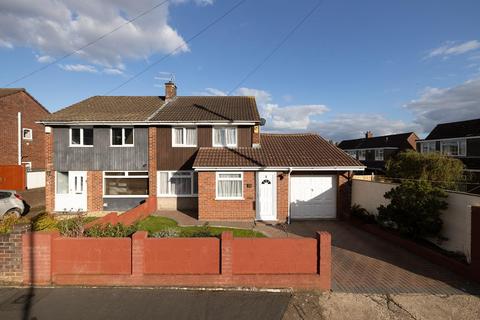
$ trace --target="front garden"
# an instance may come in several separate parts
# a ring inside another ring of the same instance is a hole
[[[20,218],[10,217],[0,221],[0,234],[10,232],[15,224],[24,223],[30,223],[32,231],[59,231],[62,236],[71,237],[128,237],[138,231],[148,231],[149,237],[164,238],[187,237],[219,237],[223,231],[231,231],[235,237],[266,237],[262,233],[249,229],[221,227],[211,226],[207,223],[201,226],[179,226],[175,220],[169,218],[158,216],[150,216],[131,225],[125,225],[120,223],[114,224],[100,224],[91,226],[86,228],[87,224],[98,219],[95,217],[90,217],[80,214],[65,218],[46,213],[43,213],[31,219],[24,217]]]

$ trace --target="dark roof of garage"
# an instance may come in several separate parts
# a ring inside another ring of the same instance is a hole
[[[361,163],[351,157],[341,150],[325,140],[317,134],[261,134],[261,147],[243,147],[231,149],[227,148],[204,147],[200,148],[194,162],[193,167],[210,167],[214,168],[223,167],[364,167]]]

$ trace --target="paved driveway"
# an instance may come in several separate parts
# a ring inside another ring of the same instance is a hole
[[[297,236],[314,237],[316,231],[326,230],[332,234],[333,278],[333,290],[340,292],[379,293],[424,293],[439,294],[480,293],[480,286],[470,282],[442,267],[433,264],[426,260],[388,242],[346,223],[337,221],[307,221],[302,222],[294,222],[287,227],[287,231]]]

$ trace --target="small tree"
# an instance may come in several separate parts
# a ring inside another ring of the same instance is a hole
[[[391,178],[408,179],[435,181],[435,185],[444,188],[457,189],[457,183],[463,179],[463,164],[460,160],[437,153],[428,153],[424,154],[413,151],[407,151],[400,153],[386,163],[386,175]]]
[[[439,237],[443,222],[440,217],[441,213],[440,210],[445,210],[448,206],[446,201],[444,200],[447,196],[445,192],[438,188],[433,187],[428,181],[403,181],[399,186],[385,193],[384,197],[390,200],[390,204],[386,206],[381,205],[378,209],[379,213],[378,220],[381,224],[392,227],[397,230],[402,234],[414,238],[435,237]]]

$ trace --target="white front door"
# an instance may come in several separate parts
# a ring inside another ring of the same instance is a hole
[[[272,221],[277,220],[276,205],[276,172],[257,172],[257,220]]]
[[[87,171],[70,171],[63,173],[57,173],[57,191],[55,199],[55,211],[87,211]],[[63,176],[59,178],[58,174]]]

